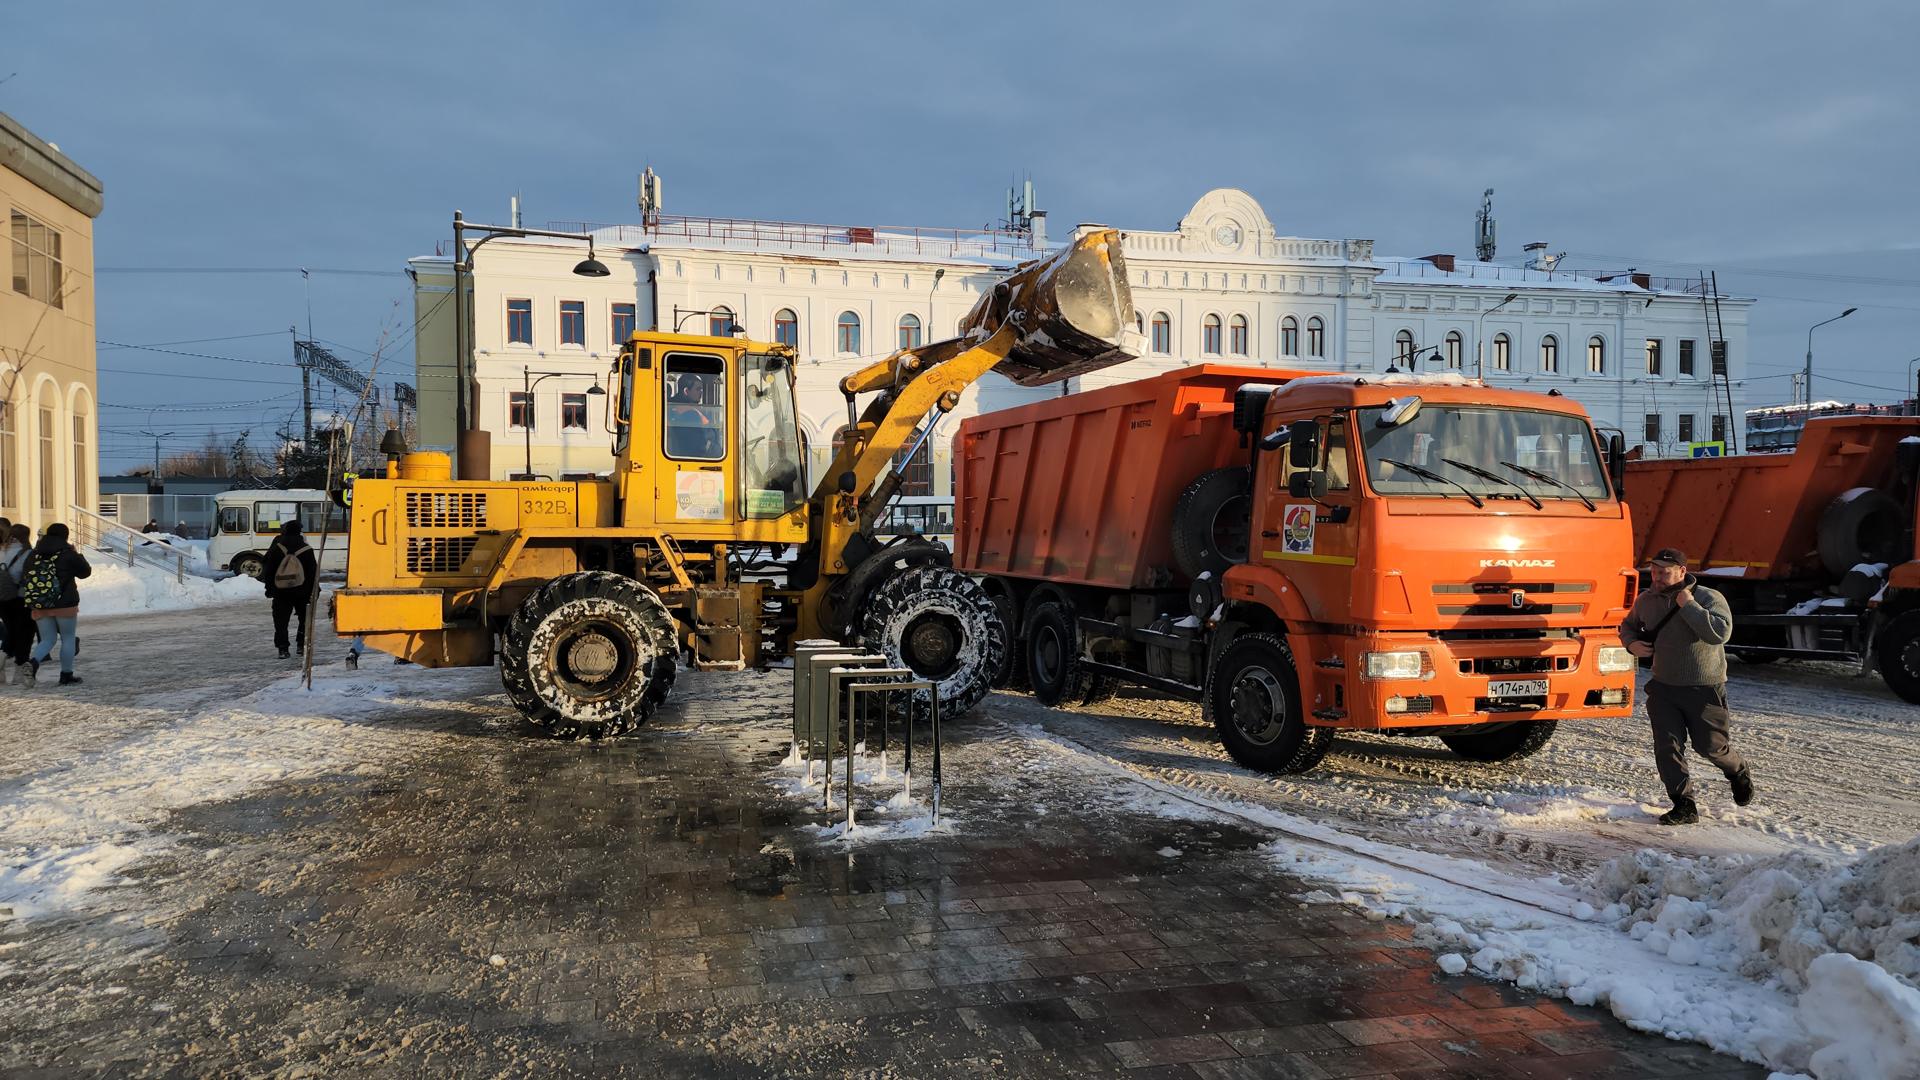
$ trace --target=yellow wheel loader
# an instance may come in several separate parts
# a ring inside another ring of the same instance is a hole
[[[499,665],[508,696],[532,723],[556,735],[608,736],[633,730],[667,697],[681,660],[698,669],[755,667],[782,656],[795,639],[829,637],[874,649],[936,684],[943,714],[964,713],[986,694],[1008,647],[995,605],[974,580],[952,569],[946,548],[916,539],[877,540],[873,528],[899,486],[904,464],[969,386],[991,371],[1028,386],[1049,383],[1131,359],[1132,307],[1117,231],[1087,228],[1062,250],[1018,268],[976,304],[955,339],[897,352],[841,380],[852,433],[809,494],[795,401],[798,356],[788,346],[724,337],[636,331],[613,363],[608,411],[615,465],[607,479],[569,482],[455,481],[444,453],[397,455],[384,479],[358,478],[352,490],[348,582],[334,597],[336,632],[363,636],[368,646],[425,666]]]

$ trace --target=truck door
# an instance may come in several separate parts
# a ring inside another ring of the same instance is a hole
[[[1284,447],[1272,453],[1261,483],[1265,489],[1258,514],[1258,558],[1288,575],[1314,612],[1332,612],[1346,609],[1357,552],[1359,520],[1355,498],[1347,414],[1339,413],[1318,417],[1318,448],[1312,469],[1295,470]],[[1293,475],[1305,471],[1305,495],[1293,495]]]
[[[658,365],[660,384],[660,468],[655,475],[657,520],[664,522],[721,523],[732,521],[729,475],[730,411],[726,361],[721,355],[703,352],[668,351]]]

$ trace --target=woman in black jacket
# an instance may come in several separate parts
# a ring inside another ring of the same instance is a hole
[[[61,685],[77,685],[82,681],[73,671],[77,647],[77,616],[80,603],[76,580],[91,577],[91,567],[83,555],[68,541],[69,531],[67,525],[56,523],[48,527],[27,561],[21,584],[21,597],[31,609],[38,629],[39,641],[29,662],[28,680],[36,679],[39,666],[48,659],[57,635],[61,643]]]

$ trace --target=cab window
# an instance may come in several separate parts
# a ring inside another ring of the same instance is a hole
[[[725,364],[721,357],[705,354],[672,353],[666,357],[663,364],[664,396],[664,448],[668,457],[681,460],[720,461],[725,456],[726,436]]]
[[[1312,494],[1317,497],[1350,490],[1351,484],[1351,460],[1344,414],[1319,418],[1320,438],[1318,459],[1310,472]],[[1281,467],[1278,473],[1278,489],[1284,491],[1288,489],[1292,476],[1297,470],[1291,466],[1287,450],[1284,446],[1274,451],[1280,455]]]
[[[243,534],[251,531],[251,516],[249,508],[244,506],[225,506],[220,508],[217,529],[220,534]]]

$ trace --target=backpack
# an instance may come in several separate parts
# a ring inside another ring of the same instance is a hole
[[[19,596],[29,609],[45,610],[60,607],[62,590],[57,568],[58,556],[46,558],[35,553],[28,563],[19,590]]]
[[[0,564],[0,601],[9,601],[17,599],[20,594],[21,582],[16,579],[14,573],[16,566],[30,556],[30,549],[22,549],[14,554],[13,558],[4,564]]]
[[[297,550],[289,551],[277,542],[273,545],[282,549],[283,557],[276,566],[272,581],[275,590],[295,590],[303,588],[307,583],[307,574],[299,556],[312,549],[303,543]]]

